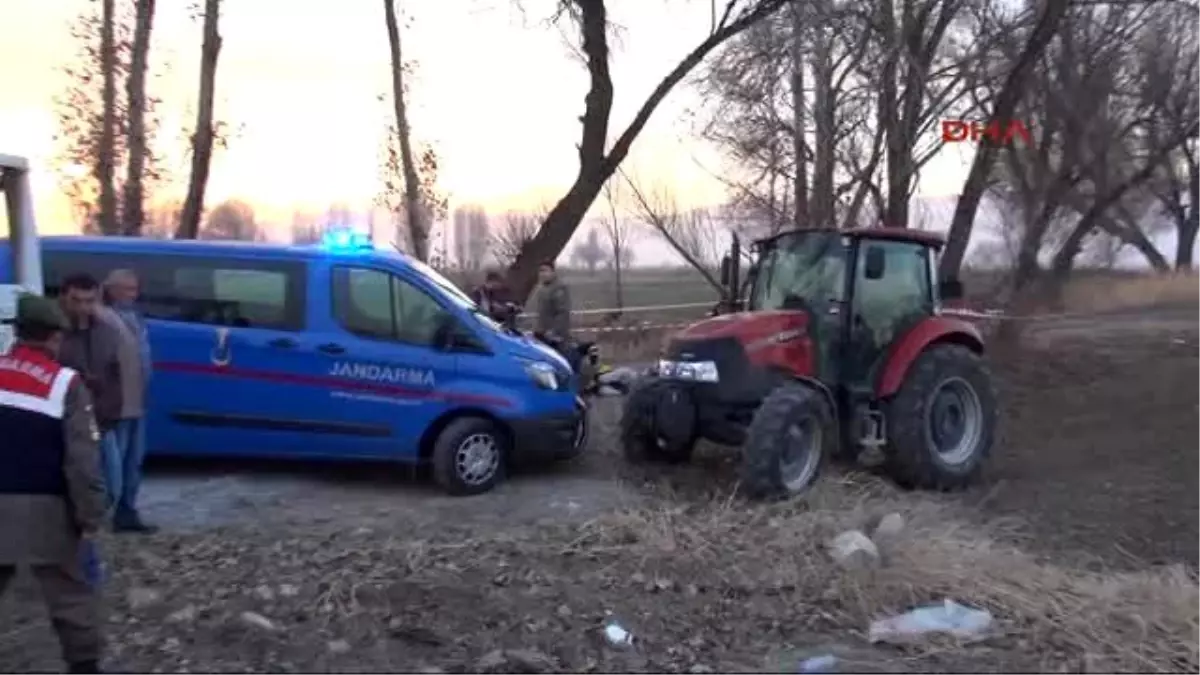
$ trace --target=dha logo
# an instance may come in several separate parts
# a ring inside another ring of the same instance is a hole
[[[1001,121],[985,123],[961,120],[943,120],[941,126],[943,142],[954,143],[968,141],[977,142],[983,137],[995,145],[1009,145],[1014,139],[1019,137],[1025,144],[1032,144],[1032,135],[1028,125],[1019,120]]]

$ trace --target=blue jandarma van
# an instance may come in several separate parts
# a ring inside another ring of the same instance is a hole
[[[584,450],[587,433],[587,408],[576,395],[575,376],[562,356],[534,340],[506,333],[452,283],[423,263],[398,253],[378,250],[351,235],[310,247],[109,237],[47,237],[40,240],[46,293],[53,296],[64,276],[84,271],[102,280],[112,269],[131,268],[142,282],[141,306],[148,320],[155,369],[148,394],[147,426],[149,453],[178,455],[378,460],[412,463],[428,461],[439,484],[454,494],[474,494],[492,489],[513,461],[568,458]],[[0,240],[0,280],[12,278],[6,242]]]

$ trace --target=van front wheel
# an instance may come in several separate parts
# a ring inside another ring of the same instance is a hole
[[[474,417],[455,419],[444,428],[435,441],[432,456],[432,466],[435,480],[448,493],[456,495],[473,495],[489,491],[502,480],[505,463],[506,440],[495,424],[485,419]]]

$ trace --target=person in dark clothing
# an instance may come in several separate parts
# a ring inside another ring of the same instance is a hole
[[[58,361],[77,372],[89,390],[96,420],[101,433],[101,451],[105,466],[113,465],[120,451],[117,427],[122,417],[124,404],[122,382],[121,354],[126,338],[119,320],[110,318],[113,313],[99,311],[100,288],[96,279],[84,273],[67,277],[60,287],[58,299],[59,305],[68,322],[68,328],[62,335]],[[110,506],[114,506],[120,495],[119,486],[111,483],[108,487]]]
[[[16,328],[17,344],[8,355],[0,356],[0,467],[0,478],[0,595],[8,587],[19,566],[28,565],[39,582],[70,673],[99,673],[102,648],[100,600],[97,587],[89,581],[84,559],[95,554],[94,538],[106,519],[106,498],[97,445],[100,438],[88,390],[77,373],[55,360],[68,322],[55,302],[28,293],[18,300]]]
[[[512,313],[520,310],[510,300],[503,276],[498,270],[491,270],[486,273],[484,282],[471,292],[471,297],[481,309],[490,317],[503,325],[512,317]]]

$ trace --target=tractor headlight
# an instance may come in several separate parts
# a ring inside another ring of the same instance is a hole
[[[716,363],[712,361],[684,362],[667,360],[663,359],[658,362],[658,372],[660,377],[683,380],[714,383],[719,382],[719,376]]]
[[[525,364],[525,371],[534,382],[543,389],[554,390],[558,389],[558,378],[553,366],[547,363],[538,361],[530,361]]]

